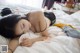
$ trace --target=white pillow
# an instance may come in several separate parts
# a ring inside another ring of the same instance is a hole
[[[3,37],[0,35],[0,45],[7,45],[9,41],[10,40]]]
[[[54,26],[52,26],[48,28],[48,32],[51,34],[55,35],[56,36],[61,36],[59,35],[63,36],[61,35],[65,36],[66,35],[62,30],[61,28]]]

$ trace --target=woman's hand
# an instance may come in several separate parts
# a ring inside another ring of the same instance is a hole
[[[31,46],[36,42],[41,41],[43,41],[49,38],[45,36],[40,36],[42,37],[32,38],[34,39],[24,38],[20,44],[22,46],[30,47]]]
[[[31,45],[35,42],[31,39],[27,38],[23,38],[22,42],[20,44],[21,46],[25,46],[28,47],[33,46]]]

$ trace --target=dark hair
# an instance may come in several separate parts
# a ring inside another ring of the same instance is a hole
[[[54,13],[52,12],[44,12],[44,15],[49,19],[50,19],[51,22],[50,26],[54,24],[56,21],[56,17]]]
[[[0,22],[0,35],[1,35],[6,38],[12,39],[15,38],[15,34],[14,30],[15,26],[21,18],[19,16],[21,15],[12,15],[1,19]]]
[[[5,16],[9,14],[12,14],[12,10],[11,12],[10,8],[3,8],[1,12],[1,16]]]

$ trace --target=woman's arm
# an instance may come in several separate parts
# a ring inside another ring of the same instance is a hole
[[[41,31],[42,36],[49,36],[48,30],[47,30],[50,24],[50,20],[45,17],[43,12],[39,11],[40,12],[35,12],[39,15],[36,15],[38,20],[39,20],[39,23],[36,24],[39,24],[39,28]]]
[[[9,47],[8,52],[9,53],[10,53],[14,52],[17,47],[19,44],[19,42],[17,38],[15,39],[10,40],[9,44],[8,45],[8,49]]]
[[[47,29],[48,28],[50,24],[50,20],[46,18],[46,20],[44,14],[44,13],[40,11],[36,11],[38,12],[31,12],[29,15],[29,20],[32,25],[32,26],[34,30],[32,31],[41,32],[42,35],[44,36],[48,36],[49,35]]]
[[[42,37],[39,37],[31,39],[28,38],[24,38],[20,44],[22,46],[30,47],[31,46],[36,42],[38,41],[42,41],[48,38],[46,37],[40,36]]]

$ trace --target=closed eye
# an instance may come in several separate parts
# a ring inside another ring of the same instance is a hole
[[[21,27],[21,30],[25,29],[23,28],[26,26],[22,23],[20,27]]]
[[[23,23],[23,28],[25,28],[25,25]]]

